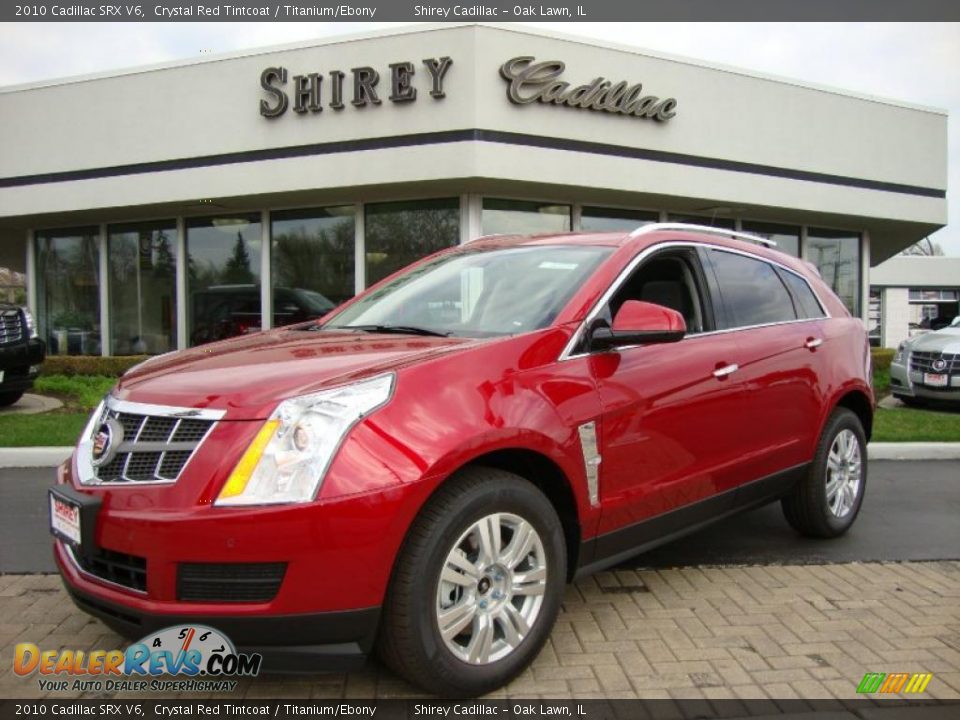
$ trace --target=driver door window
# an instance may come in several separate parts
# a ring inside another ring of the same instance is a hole
[[[692,251],[668,251],[655,256],[638,267],[612,297],[604,314],[609,323],[626,300],[637,300],[664,306],[679,312],[684,317],[688,335],[700,334],[712,326],[707,309],[699,265]]]

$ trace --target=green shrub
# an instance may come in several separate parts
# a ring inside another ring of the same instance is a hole
[[[874,370],[888,370],[890,366],[896,351],[894,349],[884,348],[871,348],[872,364]]]
[[[55,355],[47,357],[42,366],[41,375],[90,376],[119,377],[130,368],[146,359],[149,356],[114,356],[110,357],[90,356],[66,356]]]

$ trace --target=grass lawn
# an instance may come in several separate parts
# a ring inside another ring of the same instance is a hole
[[[36,380],[33,392],[44,395],[54,396],[64,402],[65,409],[86,410],[94,409],[116,382],[116,378],[101,376],[77,376],[51,375],[41,377]]]
[[[116,378],[100,376],[77,376],[51,375],[38,378],[31,392],[55,397],[64,403],[64,407],[55,411],[33,415],[7,415],[0,417],[0,447],[59,446],[69,446],[75,444],[87,421],[91,412],[116,382]]]
[[[48,413],[33,415],[12,415],[0,417],[0,446],[5,447],[57,446],[71,446],[75,444],[89,417],[89,413],[66,412],[57,411]]]
[[[873,437],[873,441],[898,442],[925,441],[960,442],[960,412],[952,412],[927,409],[899,408],[878,408],[875,415]]]
[[[875,369],[873,373],[873,385],[876,396],[878,400],[889,394],[890,378],[889,369]]]

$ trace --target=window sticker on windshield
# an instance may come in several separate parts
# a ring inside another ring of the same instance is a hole
[[[578,263],[567,263],[551,261],[542,261],[537,268],[542,269],[563,270],[567,271],[574,270],[578,267]]]

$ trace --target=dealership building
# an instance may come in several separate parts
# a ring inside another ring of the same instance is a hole
[[[684,221],[758,233],[774,239],[782,251],[810,260],[855,315],[868,319],[871,268],[946,224],[947,117],[944,111],[637,49],[512,26],[450,25],[417,26],[0,89],[0,267],[27,274],[27,298],[51,353],[120,355],[158,353],[317,315],[421,256],[486,234],[624,230],[655,221]]]

